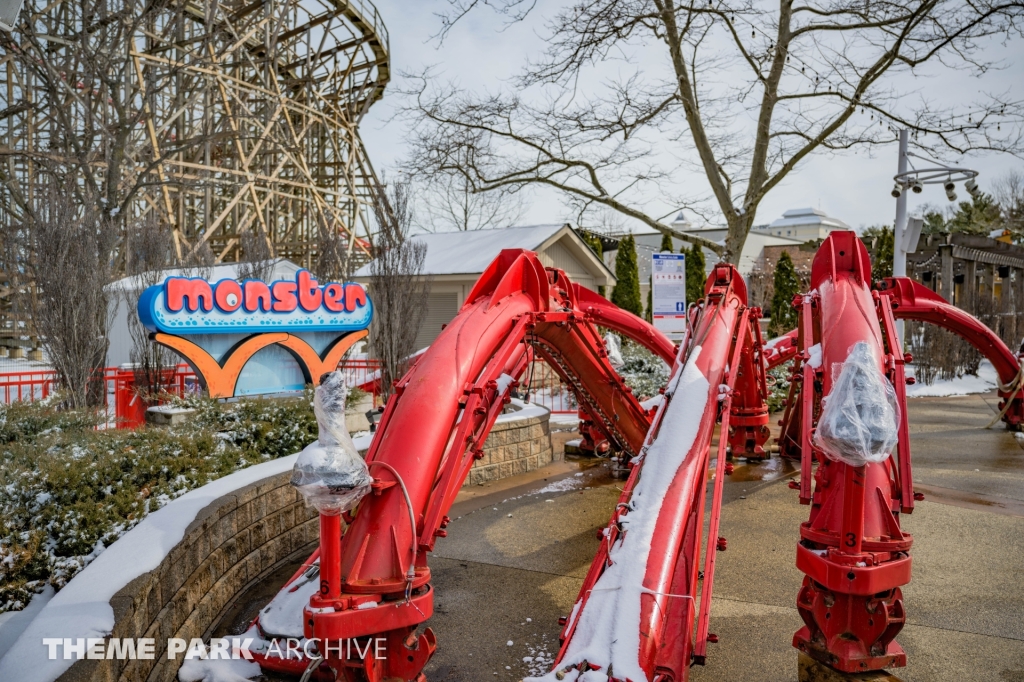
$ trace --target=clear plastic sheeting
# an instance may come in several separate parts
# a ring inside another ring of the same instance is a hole
[[[823,410],[815,432],[814,444],[832,459],[853,466],[861,466],[869,462],[883,462],[897,445],[899,415],[894,388],[878,367],[878,362],[867,343],[861,342],[854,345],[845,363],[833,365],[833,389],[823,400]]]
[[[604,342],[608,356],[609,363],[617,370],[624,366],[625,363],[621,353],[620,341],[618,336],[608,331],[604,338]]]
[[[345,426],[345,407],[349,390],[340,371],[325,374],[315,391],[314,412],[319,428],[318,440],[305,448],[300,454],[294,466],[291,481],[309,505],[326,515],[337,515],[353,508],[370,490],[372,480],[366,464],[359,454]]]

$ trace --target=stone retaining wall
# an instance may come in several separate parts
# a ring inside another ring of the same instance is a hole
[[[180,662],[165,659],[167,638],[205,638],[238,593],[264,578],[285,561],[308,555],[318,542],[318,522],[315,510],[308,508],[291,485],[289,471],[263,480],[220,498],[201,512],[187,530],[183,539],[163,561],[158,569],[139,577],[117,593],[111,602],[116,617],[112,638],[152,638],[156,640],[155,660],[118,661],[81,660],[59,678],[59,682],[170,682],[175,679]]]
[[[283,563],[304,558],[316,547],[319,529],[316,511],[307,507],[290,483],[290,471],[267,478],[222,497],[205,508],[187,529],[184,536],[157,569],[139,577],[118,592],[111,601],[115,618],[112,638],[151,638],[157,642],[154,660],[79,660],[59,678],[59,682],[173,682],[181,660],[166,660],[166,647],[168,638],[206,638],[237,595],[266,577]],[[510,415],[495,424],[484,446],[485,456],[476,462],[468,477],[467,486],[532,470],[553,461],[548,413],[520,418]]]
[[[495,423],[483,447],[484,457],[475,462],[464,485],[474,485],[523,473],[544,466],[553,460],[549,423],[550,414],[545,411],[545,414],[520,418],[511,415],[509,420]]]

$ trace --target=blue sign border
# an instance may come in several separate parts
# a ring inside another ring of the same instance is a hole
[[[298,305],[287,311],[264,310],[260,305],[253,311],[246,310],[240,303],[231,311],[224,310],[211,300],[210,310],[204,310],[205,306],[197,305],[197,310],[190,310],[186,303],[177,311],[172,311],[167,304],[167,286],[173,280],[186,280],[206,282],[212,292],[224,282],[236,282],[230,279],[211,282],[199,278],[169,277],[161,284],[148,287],[140,296],[138,307],[139,319],[148,330],[178,335],[289,332],[349,332],[368,328],[373,314],[373,304],[362,285],[352,282],[318,285],[321,293],[326,286],[334,284],[344,287],[345,292],[351,286],[359,287],[366,301],[352,311],[344,310],[337,312],[328,310],[322,302],[316,309],[309,311]],[[306,270],[299,270],[292,280],[279,280],[265,285],[272,291],[279,282],[294,285]],[[246,283],[259,280],[245,280],[237,284],[244,290]]]

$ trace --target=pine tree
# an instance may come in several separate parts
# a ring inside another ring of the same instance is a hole
[[[892,275],[894,252],[894,233],[892,228],[884,227],[872,227],[865,230],[862,236],[863,240],[870,248],[871,254],[872,280],[877,282]]]
[[[668,234],[662,233],[660,249],[661,252],[673,253],[674,251],[672,239]]]
[[[771,336],[777,336],[785,333],[797,327],[798,322],[798,312],[792,305],[792,301],[801,289],[801,283],[796,271],[791,257],[787,251],[783,251],[776,266],[774,274],[774,291],[771,302],[771,323],[769,329]]]
[[[694,244],[688,251],[684,246],[680,251],[686,254],[685,272],[686,280],[686,293],[688,305],[696,302],[704,296],[705,274],[705,260],[703,251],[699,245]]]
[[[651,275],[649,279],[649,287],[647,297],[647,303],[645,317],[646,320],[653,323],[653,275]]]
[[[619,246],[616,257],[616,266],[615,270],[617,282],[613,290],[611,300],[619,307],[641,317],[644,313],[641,299],[635,240],[631,234],[620,240]]]

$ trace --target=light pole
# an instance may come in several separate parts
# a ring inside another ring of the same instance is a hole
[[[948,166],[909,151],[909,131],[903,128],[899,133],[899,148],[898,171],[894,178],[895,183],[891,194],[897,201],[894,228],[893,261],[893,277],[906,277],[906,254],[915,252],[923,223],[921,219],[907,220],[907,189],[919,195],[927,184],[942,184],[948,200],[952,202],[956,201],[955,183],[961,180],[971,197],[978,197],[982,193],[975,180],[979,173],[971,169]],[[911,157],[934,163],[935,166],[918,169],[913,167]],[[904,323],[900,319],[897,323],[898,336],[902,342],[904,336]]]
[[[898,277],[906,276],[906,257],[907,253],[904,249],[904,236],[907,220],[907,191],[900,191],[897,196],[896,214],[894,223],[893,276]],[[908,156],[909,131],[903,128],[899,133],[899,151],[897,180],[907,172]],[[899,327],[899,334],[902,340],[903,332],[902,323]]]

